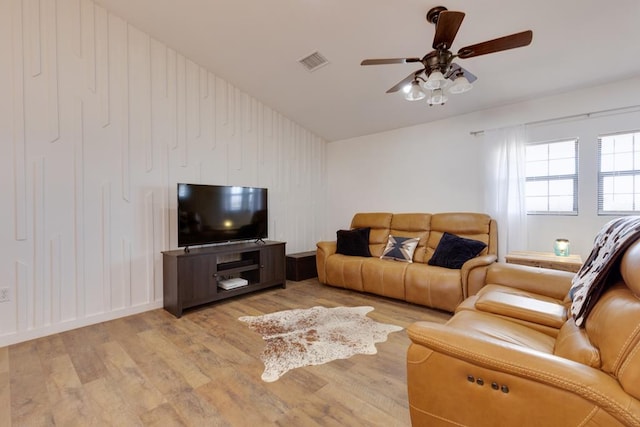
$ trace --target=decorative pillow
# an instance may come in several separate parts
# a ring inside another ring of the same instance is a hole
[[[479,254],[487,245],[480,241],[460,237],[456,235],[445,232],[442,237],[435,251],[428,264],[453,269],[460,269],[465,262]]]
[[[412,263],[413,254],[419,242],[419,238],[411,238],[394,236],[390,235],[388,239],[388,242],[380,258],[383,259],[392,259],[400,261]]]
[[[369,248],[369,242],[370,228],[357,228],[350,230],[337,230],[337,248],[336,253],[345,255],[371,257],[371,254]]]

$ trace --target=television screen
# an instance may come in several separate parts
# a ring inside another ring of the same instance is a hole
[[[267,188],[207,185],[178,183],[177,188],[178,212],[178,247],[243,240],[256,240],[266,238],[268,233],[267,196]]]

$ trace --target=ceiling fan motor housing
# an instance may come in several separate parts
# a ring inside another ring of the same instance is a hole
[[[437,6],[429,10],[426,16],[427,21],[433,24],[436,24],[438,20],[440,13],[448,10],[446,7],[442,6]]]
[[[454,55],[450,51],[446,50],[438,50],[430,53],[423,57],[422,62],[428,75],[432,72],[437,70],[445,74],[449,69]]]

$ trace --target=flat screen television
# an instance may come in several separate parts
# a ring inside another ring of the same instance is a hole
[[[183,247],[244,240],[260,240],[268,237],[267,188],[177,183],[178,246]]]

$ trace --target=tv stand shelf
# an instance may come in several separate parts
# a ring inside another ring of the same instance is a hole
[[[228,272],[228,271],[241,269],[249,267],[250,268],[259,266],[258,264],[254,264],[252,259],[248,259],[244,260],[235,261],[219,263],[218,266],[218,273],[223,271]]]
[[[241,266],[230,268],[218,268],[218,275],[230,275],[247,271],[256,270],[260,268],[261,267],[257,264],[249,264]]]
[[[191,249],[187,252],[182,250],[163,251],[163,305],[165,309],[179,318],[185,309],[264,289],[275,286],[286,287],[285,262],[285,242],[265,241],[262,243],[237,243]],[[229,290],[218,287],[218,281],[237,276],[248,281],[247,285]]]

